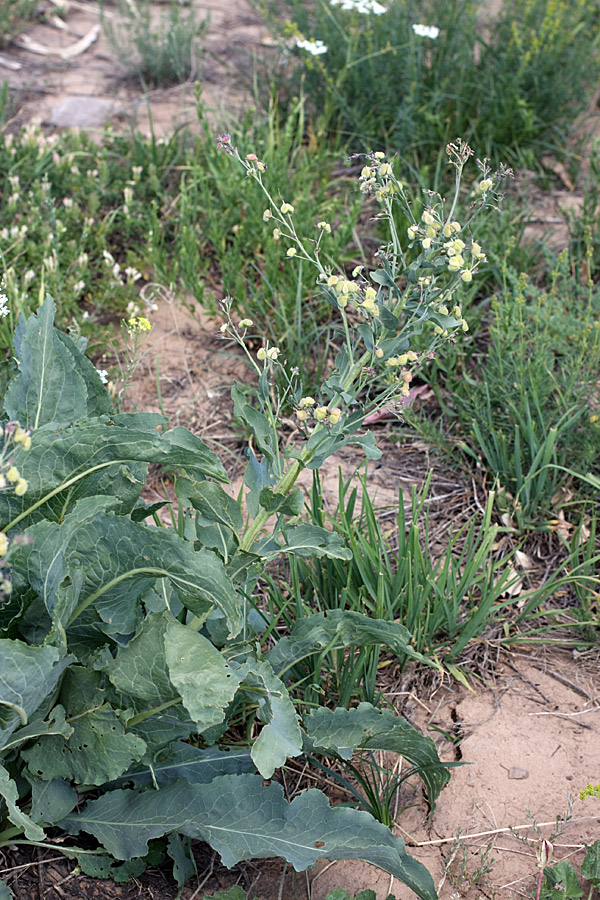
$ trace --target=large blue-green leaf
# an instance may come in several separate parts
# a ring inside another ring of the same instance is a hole
[[[225,658],[207,638],[173,619],[168,624],[165,637],[165,653],[171,681],[183,699],[183,704],[198,727],[198,731],[202,732],[224,721],[226,708],[231,702],[246,671],[245,667],[234,669],[230,667]]]
[[[64,423],[85,417],[87,413],[87,390],[84,378],[76,371],[75,360],[70,350],[58,337],[54,328],[55,304],[49,296],[37,313],[30,316],[26,323],[21,325],[18,347],[19,361],[19,371],[8,387],[4,404],[9,418],[17,420],[24,426],[35,430],[48,423]]]
[[[299,872],[313,865],[320,859],[362,859],[383,868],[405,883],[424,900],[434,900],[436,895],[432,879],[425,867],[406,853],[404,842],[366,812],[340,807],[330,807],[324,794],[315,790],[306,791],[287,804],[280,784],[265,784],[259,775],[226,775],[202,785],[179,782],[156,791],[116,790],[88,803],[80,815],[69,815],[61,824],[70,834],[84,831],[93,835],[116,859],[129,859],[146,854],[149,840],[174,831],[206,841],[219,852],[225,865],[230,867],[245,859],[282,856]]]
[[[135,786],[151,785],[155,783],[160,785],[169,784],[179,780],[185,780],[193,784],[208,783],[220,775],[254,773],[256,769],[248,749],[237,747],[218,747],[200,748],[188,743],[177,741],[159,752],[148,766],[133,766],[127,773],[115,781],[113,786],[124,785],[129,783]]]
[[[337,708],[333,710],[321,708],[305,716],[304,723],[306,731],[305,748],[319,753],[337,755],[345,759],[350,759],[354,751],[359,748],[392,751],[404,757],[411,765],[419,770],[419,774],[426,786],[430,804],[433,810],[440,791],[450,779],[449,771],[443,767],[433,741],[416,730],[404,719],[387,710],[380,710],[365,702],[361,702],[357,708],[349,709]]]
[[[34,745],[22,751],[22,756],[34,776],[46,781],[61,778],[79,785],[101,785],[118,777],[128,770],[132,764],[143,757],[147,744],[139,737],[126,731],[122,719],[109,705],[73,717],[71,723],[73,731],[68,739],[55,735],[41,737]]]
[[[253,661],[249,672],[245,679],[245,683],[250,685],[255,684],[264,691],[263,696],[258,695],[258,717],[266,723],[252,747],[251,755],[258,771],[266,778],[271,778],[276,768],[283,766],[288,757],[298,756],[302,751],[303,740],[297,713],[283,681],[275,675],[270,664],[264,661]]]
[[[179,693],[174,687],[170,679],[165,652],[165,637],[169,620],[168,616],[163,613],[153,613],[145,619],[136,635],[126,646],[119,649],[114,660],[106,664],[105,668],[111,681],[118,691],[126,696],[145,701],[148,707],[157,707],[179,697]]]
[[[4,880],[0,878],[0,900],[14,900],[14,895]]]
[[[49,646],[41,647],[31,647],[17,640],[3,639],[0,643],[0,748],[4,747],[12,734],[20,725],[26,726],[34,712],[38,709],[45,699],[55,688],[62,673],[72,660],[72,657],[64,657],[58,649]]]
[[[408,657],[429,665],[435,665],[432,661],[413,650],[411,646],[411,636],[407,629],[399,623],[372,618],[356,612],[341,610],[330,610],[328,614],[316,613],[299,621],[289,634],[278,641],[274,648],[267,653],[266,657],[277,674],[282,675],[304,658],[314,654],[353,646],[357,647],[376,644],[383,645],[402,659]]]
[[[18,805],[19,796],[17,786],[15,782],[10,776],[5,767],[0,764],[0,797],[5,801],[8,812],[8,818],[15,825],[23,829],[27,839],[34,841],[43,841],[45,837],[44,831],[25,814]]]
[[[347,560],[352,558],[352,551],[344,546],[342,536],[314,524],[303,523],[291,528],[287,528],[285,534],[285,540],[280,546],[278,551],[267,554],[268,557],[276,557],[280,552],[308,558],[326,557]]]
[[[62,819],[72,811],[77,803],[77,795],[73,788],[62,779],[58,778],[48,782],[32,780],[31,815],[33,822],[51,825]]]
[[[27,530],[33,544],[23,548],[15,563],[18,570],[42,597],[51,615],[65,628],[86,608],[93,603],[103,622],[106,633],[127,635],[134,632],[138,621],[137,602],[158,579],[167,579],[177,591],[184,605],[197,615],[205,615],[214,604],[227,616],[230,632],[234,637],[241,628],[241,607],[235,589],[218,557],[210,551],[194,551],[191,544],[183,540],[172,530],[152,528],[115,514],[110,508],[113,501],[109,498],[83,498],[59,525],[41,521]]]
[[[227,481],[227,475],[218,458],[200,439],[180,428],[161,433],[156,430],[166,423],[165,417],[152,414],[120,414],[82,421],[59,427],[52,425],[41,428],[32,435],[31,448],[27,451],[17,446],[14,451],[14,463],[28,483],[27,493],[21,498],[7,492],[0,494],[0,520],[4,529],[21,521],[29,522],[44,517],[60,520],[67,506],[86,496],[108,495],[118,498],[120,513],[131,511],[138,499],[149,463],[184,467],[199,476]]]

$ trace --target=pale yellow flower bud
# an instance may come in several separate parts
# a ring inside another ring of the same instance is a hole
[[[398,361],[399,365],[403,366],[404,364],[405,366],[408,361],[408,354],[403,354],[398,357]]]
[[[239,322],[239,326],[237,327],[243,328],[252,327],[254,321],[248,318],[244,318]]]
[[[383,357],[384,353],[383,349],[379,347],[376,347],[374,352],[376,357],[380,359]]]
[[[361,272],[363,267],[360,264],[353,269],[352,273],[352,277],[356,278]]]
[[[285,215],[289,213],[290,214],[294,212],[294,207],[293,205],[286,202],[284,202],[281,207],[281,213]]]
[[[272,213],[270,209],[268,209],[263,212],[263,221],[268,221],[271,217],[272,219]]]
[[[462,227],[458,221],[454,221],[449,224],[451,228],[454,233],[458,233],[460,232]]]
[[[257,352],[257,356],[258,360],[263,361],[265,360],[267,356],[267,351],[262,346]]]
[[[381,152],[382,151],[378,151],[373,154],[373,155],[376,159],[380,160],[385,159],[385,153]]]
[[[409,240],[414,240],[418,232],[418,227],[417,225],[413,225],[409,227],[408,226],[407,232]]]
[[[314,414],[317,421],[324,421],[328,416],[328,411],[327,407],[321,406],[316,409]]]
[[[453,234],[453,230],[451,224],[447,223],[442,229],[442,233],[444,237],[449,237]]]
[[[427,250],[431,247],[432,242],[430,237],[425,237],[421,242],[423,248]]]
[[[279,241],[281,237],[282,233],[280,229],[279,228],[275,228],[272,234],[273,238],[275,241]]]
[[[392,166],[388,163],[384,163],[380,165],[378,171],[381,176],[385,177],[393,174]]]
[[[229,323],[226,322],[221,325],[219,331],[221,332],[219,333],[224,333],[228,331],[229,327]]]
[[[280,354],[280,352],[279,348],[273,347],[267,351],[266,355],[269,359],[273,360],[277,360]]]
[[[325,221],[321,221],[317,223],[317,227],[327,233],[331,233],[331,225]]]
[[[493,183],[492,179],[486,178],[481,181],[478,186],[478,190],[483,194],[485,193],[492,187]]]
[[[296,248],[292,247],[289,247],[287,251],[287,257],[291,258],[295,256],[297,252]]]
[[[298,420],[303,421],[307,419],[307,411],[303,409],[297,409],[296,412],[296,416]]]
[[[6,474],[6,478],[8,482],[13,483],[18,480],[20,476],[18,471],[15,466],[11,466],[8,470]]]
[[[421,217],[423,222],[427,225],[431,225],[435,222],[434,216],[427,210],[423,212],[422,217]]]
[[[471,271],[467,269],[462,272],[461,271],[461,276],[460,276],[463,282],[468,283],[472,281],[472,275]]]
[[[372,287],[368,287],[365,291],[365,301],[372,303],[376,300],[377,294],[376,290]]]
[[[8,549],[9,542],[7,537],[4,532],[0,532],[0,557],[4,557]]]
[[[19,478],[16,484],[15,489],[15,494],[18,496],[22,496],[26,493],[28,486],[28,482],[23,478]]]
[[[408,361],[414,362],[418,359],[418,355],[415,351],[409,350],[407,354]]]
[[[329,421],[331,425],[335,425],[340,421],[342,413],[340,409],[336,408],[330,410],[329,415]]]
[[[314,406],[315,402],[314,398],[310,396],[307,396],[300,399],[299,408],[303,409],[307,407],[311,407]]]
[[[340,280],[338,276],[332,275],[328,277],[327,282],[327,286],[332,287],[336,286],[339,280]]]

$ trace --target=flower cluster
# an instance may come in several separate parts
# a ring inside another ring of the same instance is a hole
[[[127,319],[126,326],[127,330],[130,335],[135,335],[144,332],[150,331],[152,327],[150,322],[145,316],[134,316]]]
[[[381,152],[367,154],[368,164],[362,168],[359,178],[359,189],[364,194],[374,194],[377,201],[382,202],[390,198],[396,193],[402,191],[402,184],[394,178],[392,165],[386,159],[385,154]]]
[[[422,24],[412,24],[412,30],[416,36],[421,37],[428,38],[434,40],[439,36],[440,31],[438,27],[434,26],[429,26]]]
[[[332,406],[319,406],[314,398],[310,396],[306,396],[301,398],[296,407],[296,416],[299,421],[304,422],[311,420],[318,424],[333,426],[339,423],[342,417],[342,412],[338,407]]]
[[[589,797],[593,797],[600,798],[600,784],[596,784],[595,786],[590,783],[588,783],[584,789],[580,792],[579,796],[582,801]]]
[[[469,246],[458,236],[462,230],[462,224],[455,220],[443,220],[439,209],[435,207],[428,207],[422,214],[420,223],[409,226],[407,230],[408,237],[411,242],[419,241],[424,251],[443,251],[448,271],[459,276],[463,282],[468,283],[472,281],[473,275],[477,270],[478,264],[486,261],[485,255],[482,251],[479,243],[473,240]]]
[[[356,12],[363,15],[367,14],[381,15],[387,12],[387,8],[375,0],[330,0],[332,6],[340,6],[342,10]]]
[[[322,55],[328,51],[328,48],[323,41],[311,39],[312,40],[297,39],[295,44],[297,48],[302,49],[314,56]]]

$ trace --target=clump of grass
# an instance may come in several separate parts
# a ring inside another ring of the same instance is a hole
[[[132,77],[137,78],[147,87],[166,87],[182,83],[193,78],[197,72],[200,41],[207,28],[208,19],[197,21],[193,3],[184,14],[181,3],[171,0],[167,13],[163,14],[159,23],[153,23],[150,0],[129,0],[118,5],[121,20],[117,25],[112,18],[103,15],[103,29],[116,56]]]
[[[497,159],[518,158],[525,150],[533,160],[533,149],[549,142],[563,144],[570,125],[595,87],[600,66],[595,5],[589,0],[506,0],[498,14],[484,22],[479,4],[473,0],[381,0],[319,0],[311,5],[298,0],[260,0],[269,24],[282,41],[286,65],[277,71],[277,81],[294,96],[302,80],[319,114],[354,143],[361,139],[368,147],[382,140],[405,156],[422,161],[434,159],[440,147],[460,134],[484,153]]]
[[[0,48],[6,47],[22,30],[35,17],[38,5],[37,0],[0,0]]]

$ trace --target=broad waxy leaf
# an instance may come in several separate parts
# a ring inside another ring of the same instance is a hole
[[[77,372],[74,356],[57,335],[54,329],[55,304],[49,296],[37,313],[32,315],[21,327],[18,346],[19,360],[19,372],[9,385],[5,398],[5,409],[10,419],[18,420],[22,426],[35,430],[51,422],[63,423],[83,418],[87,415],[87,389],[83,377]]]
[[[196,871],[196,867],[192,855],[190,845],[190,838],[184,839],[174,831],[168,838],[167,851],[173,862],[173,877],[180,888],[193,876]]]
[[[341,708],[333,710],[321,708],[306,716],[304,722],[307,736],[306,748],[321,753],[332,753],[348,760],[357,748],[392,751],[404,757],[412,766],[420,769],[419,774],[426,786],[430,804],[433,809],[440,792],[450,778],[448,770],[443,768],[433,741],[416,730],[404,719],[394,715],[391,711],[378,710],[369,703],[361,702],[357,708],[348,710]]]
[[[586,847],[586,855],[581,867],[581,875],[596,888],[600,887],[600,840],[596,840],[592,845]]]
[[[194,494],[189,498],[193,506],[202,516],[201,524],[216,523],[230,529],[236,536],[243,530],[243,520],[240,506],[236,500],[225,492],[220,485],[206,481],[197,485]]]
[[[408,657],[430,665],[434,665],[430,660],[413,650],[411,646],[411,636],[407,629],[399,623],[371,618],[356,612],[341,610],[330,610],[326,616],[322,613],[316,613],[298,622],[289,635],[280,639],[272,650],[267,653],[266,657],[277,674],[281,675],[302,659],[326,649],[332,650],[355,646],[359,647],[375,644],[382,644],[401,658]]]
[[[286,529],[286,540],[280,547],[280,552],[287,553],[302,557],[325,557],[341,559],[352,559],[352,551],[343,545],[343,540],[342,536],[316,525],[308,524],[302,524]]]
[[[73,810],[77,802],[77,795],[73,788],[62,779],[58,778],[48,782],[32,781],[31,818],[34,822],[52,825],[66,816]]]
[[[203,749],[181,741],[176,741],[158,753],[150,765],[142,767],[133,766],[125,775],[114,781],[113,786],[123,785],[129,783],[135,786],[151,785],[155,782],[160,785],[173,783],[178,780],[185,780],[193,784],[207,783],[219,776],[227,774],[236,774],[255,773],[256,769],[248,749],[244,748],[220,748],[216,746]]]
[[[43,598],[50,614],[66,627],[83,608],[92,601],[105,624],[104,630],[113,634],[129,634],[135,630],[137,623],[137,602],[158,578],[167,578],[177,590],[184,604],[195,614],[204,615],[214,603],[225,613],[232,636],[241,629],[241,604],[219,558],[210,551],[194,551],[191,545],[171,530],[152,528],[113,513],[110,498],[85,498],[77,503],[61,524],[42,522],[31,527],[27,533],[34,540],[31,546],[23,548],[21,572]]]
[[[252,746],[251,756],[259,772],[266,778],[271,778],[276,768],[282,767],[288,758],[300,755],[303,741],[297,713],[284,683],[275,675],[271,666],[266,661],[253,661],[249,673],[244,680],[248,684],[257,683],[266,691],[266,696],[259,699],[259,708],[258,715],[261,720],[267,723]]]
[[[32,715],[56,686],[63,671],[72,661],[72,657],[63,657],[59,650],[53,647],[31,647],[17,640],[3,639],[0,643],[0,749],[6,745],[11,735],[19,725],[27,725]]]
[[[4,880],[0,878],[0,900],[13,900],[14,895]]]
[[[545,869],[542,895],[545,900],[562,900],[565,898],[572,900],[582,897],[584,892],[579,883],[576,872],[572,864],[569,860],[563,860],[556,865]]]
[[[150,790],[140,793],[129,790],[112,791],[88,803],[80,815],[69,815],[61,824],[70,834],[84,831],[93,835],[117,860],[143,856],[147,850],[148,841],[174,831],[206,841],[219,852],[225,865],[230,867],[245,859],[282,856],[299,872],[313,865],[320,859],[362,859],[379,866],[404,882],[424,900],[435,900],[436,895],[432,879],[426,868],[407,854],[402,839],[394,837],[390,830],[363,811],[339,807],[330,808],[324,794],[316,790],[305,791],[288,804],[285,799],[281,785],[274,783],[264,785],[261,776],[245,775],[226,775],[202,785],[177,782],[158,791]]]
[[[118,691],[128,696],[147,701],[148,707],[156,707],[180,696],[173,686],[169,676],[165,650],[165,637],[169,620],[163,613],[153,613],[145,619],[136,635],[127,645],[118,650],[115,660],[110,662],[106,667],[110,679]]]
[[[64,515],[66,498],[71,505],[84,496],[108,495],[119,498],[119,512],[125,513],[133,509],[141,491],[149,463],[183,467],[199,475],[227,481],[227,475],[217,456],[198,438],[179,428],[159,434],[156,429],[167,422],[164,417],[152,414],[117,414],[61,426],[48,425],[32,434],[31,449],[14,448],[15,465],[28,483],[28,492],[22,497],[16,497],[13,492],[0,494],[0,522],[5,526],[18,516],[39,518],[43,515],[57,518]]]
[[[245,673],[245,669],[241,668],[236,670],[230,667],[225,658],[208,639],[173,619],[168,625],[165,637],[165,648],[167,664],[171,681],[181,696],[185,707],[198,727],[198,731],[202,732],[224,720],[226,708],[232,700]]]
[[[123,723],[112,708],[107,706],[72,718],[73,733],[67,740],[55,735],[43,737],[31,747],[22,751],[22,756],[33,775],[47,781],[57,778],[62,778],[80,785],[101,785],[118,777],[143,756],[146,749],[145,741],[133,734],[126,733]]]
[[[0,763],[0,798],[4,799],[8,812],[8,818],[15,825],[22,828],[28,840],[37,841],[43,841],[45,837],[43,829],[32,821],[18,806],[18,801],[19,797],[16,783],[10,776],[8,771]]]
[[[33,738],[51,734],[60,735],[67,738],[72,734],[72,729],[65,719],[65,713],[64,709],[61,705],[57,705],[52,709],[49,720],[36,720],[14,732],[10,738],[5,743],[3,749],[5,753],[10,749],[17,747]]]

